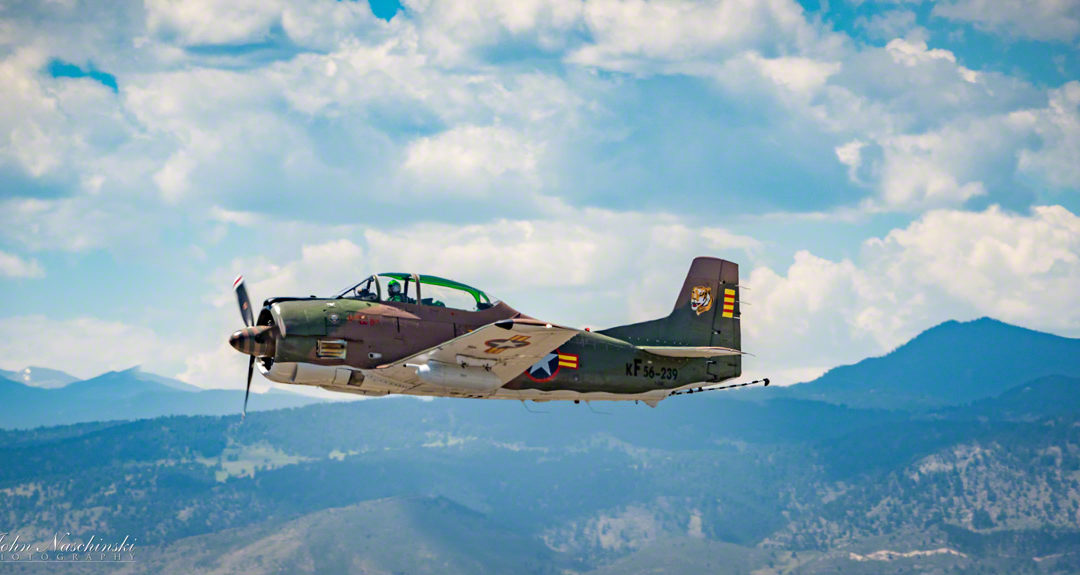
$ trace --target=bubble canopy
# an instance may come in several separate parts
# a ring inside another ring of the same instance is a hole
[[[497,299],[490,298],[485,292],[466,284],[437,276],[394,272],[388,272],[373,275],[336,294],[335,298],[359,299],[364,301],[414,304],[438,307],[444,307],[472,311],[487,309],[498,303]]]

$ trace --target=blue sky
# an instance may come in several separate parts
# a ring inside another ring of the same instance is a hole
[[[892,348],[939,321],[987,316],[1063,335],[1080,337],[1080,5],[1056,0],[819,0],[435,2],[378,2],[285,1],[91,2],[4,2],[0,14],[0,369],[42,364],[83,376],[136,365],[206,387],[242,386],[243,361],[224,341],[240,321],[229,289],[236,272],[246,274],[253,296],[327,294],[376,270],[414,270],[445,275],[479,286],[532,315],[572,325],[604,326],[666,314],[692,256],[715,255],[740,262],[748,302],[743,325],[750,373],[790,383]]]

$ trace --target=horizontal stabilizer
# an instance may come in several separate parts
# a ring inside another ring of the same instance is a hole
[[[665,346],[638,346],[638,349],[657,355],[669,357],[696,358],[701,358],[723,356],[733,356],[744,355],[744,352],[735,349],[723,347],[707,347]]]

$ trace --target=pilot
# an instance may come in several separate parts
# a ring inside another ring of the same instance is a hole
[[[388,285],[388,292],[389,294],[388,301],[395,302],[408,302],[402,291],[400,283],[396,280],[391,280]]]

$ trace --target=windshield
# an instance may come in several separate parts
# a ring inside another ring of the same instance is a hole
[[[377,278],[373,275],[364,280],[345,289],[339,292],[334,296],[336,299],[347,298],[352,298],[367,301],[380,301],[382,295]]]

